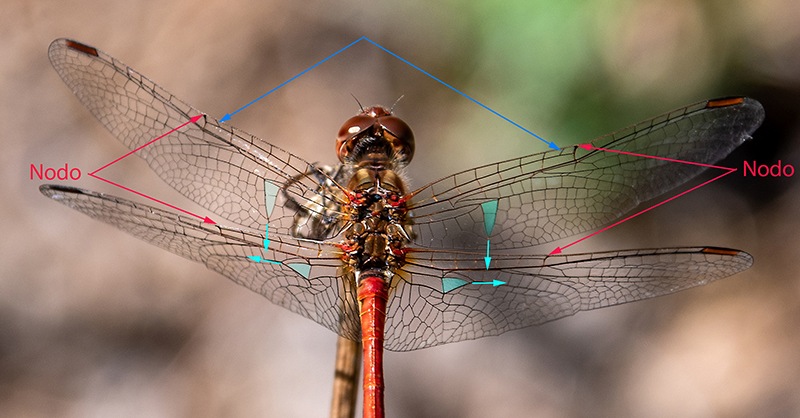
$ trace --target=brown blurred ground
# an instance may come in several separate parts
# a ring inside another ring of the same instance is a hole
[[[726,162],[738,167],[743,159],[800,164],[800,29],[800,8],[791,0],[602,2],[566,7],[564,2],[507,2],[503,10],[480,3],[407,2],[404,6],[363,5],[357,2],[282,2],[44,1],[6,1],[0,16],[0,112],[3,233],[0,262],[0,415],[14,417],[252,417],[326,417],[332,379],[335,335],[202,268],[46,200],[27,176],[30,163],[77,166],[87,172],[125,152],[73,98],[50,67],[45,53],[51,39],[67,36],[92,44],[129,64],[191,104],[219,118],[364,34],[560,145],[576,143],[692,101],[723,95],[747,94],[765,103],[768,118],[754,140]],[[800,236],[798,180],[752,180],[730,177],[588,242],[581,250],[708,244],[746,249],[757,258],[753,269],[725,281],[669,297],[594,312],[494,338],[387,356],[387,404],[391,417],[582,416],[800,416],[800,264],[797,260]],[[418,185],[458,169],[544,149],[539,144],[374,49],[362,44],[343,60],[330,63],[235,117],[232,123],[313,161],[334,162],[332,139],[340,123],[356,109],[350,93],[365,103],[391,103],[404,94],[397,111],[416,129],[418,148],[412,174]],[[164,186],[141,162],[131,162],[115,174],[143,190],[175,200],[181,196]],[[78,186],[109,191],[97,182],[84,179]]]

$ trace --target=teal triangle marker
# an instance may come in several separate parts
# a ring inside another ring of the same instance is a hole
[[[442,284],[443,292],[446,293],[466,285],[468,282],[464,280],[456,278],[452,278],[444,277],[442,280]]]
[[[301,263],[287,263],[286,265],[288,266],[304,277],[304,278],[308,279],[310,274],[310,270],[311,266],[309,264]]]
[[[483,210],[485,229],[487,237],[491,235],[496,219],[497,210],[498,206],[498,200],[492,200],[481,204],[482,210]]]
[[[279,187],[273,183],[265,179],[265,201],[266,209],[268,217],[270,216],[274,208],[276,202],[276,198],[279,190]]]

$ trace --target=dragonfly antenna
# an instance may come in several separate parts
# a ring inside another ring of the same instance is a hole
[[[401,95],[393,104],[390,109],[390,113],[393,113],[393,111],[395,107],[404,97],[404,95]]]
[[[358,105],[361,112],[364,112],[364,108],[363,106],[355,95],[351,93],[351,95]]]

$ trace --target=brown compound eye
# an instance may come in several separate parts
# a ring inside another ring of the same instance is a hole
[[[413,157],[415,149],[415,142],[413,133],[410,127],[400,118],[393,116],[385,116],[378,119],[384,132],[384,136],[390,143],[394,151],[396,161],[404,165],[409,163]]]
[[[340,161],[345,162],[348,156],[352,153],[356,143],[353,139],[358,135],[370,129],[375,124],[376,118],[365,114],[361,114],[352,117],[345,122],[340,129],[337,136],[336,147],[336,151]]]
[[[385,140],[392,149],[394,161],[402,165],[408,164],[413,157],[415,147],[413,133],[408,125],[399,118],[392,116],[391,111],[381,106],[374,106],[365,109],[359,114],[347,120],[340,129],[337,136],[336,149],[338,157],[343,163],[358,157],[352,153],[361,145],[363,146],[363,138],[368,135]]]

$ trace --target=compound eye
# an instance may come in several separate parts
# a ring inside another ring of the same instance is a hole
[[[380,117],[379,121],[385,132],[389,134],[385,136],[391,144],[395,152],[395,157],[400,163],[408,164],[413,157],[415,149],[415,141],[413,133],[410,127],[400,118],[393,116]]]
[[[395,137],[404,142],[409,141],[414,142],[414,136],[412,130],[402,119],[394,116],[388,116],[380,118],[380,124],[384,129]]]
[[[356,142],[351,140],[356,136],[372,128],[375,122],[375,117],[362,114],[349,118],[344,124],[343,124],[339,131],[337,136],[336,149],[340,161],[344,162],[353,150]]]
[[[342,138],[349,139],[369,129],[374,123],[375,117],[364,115],[357,115],[349,119],[343,124],[338,133],[337,138],[342,139]]]

